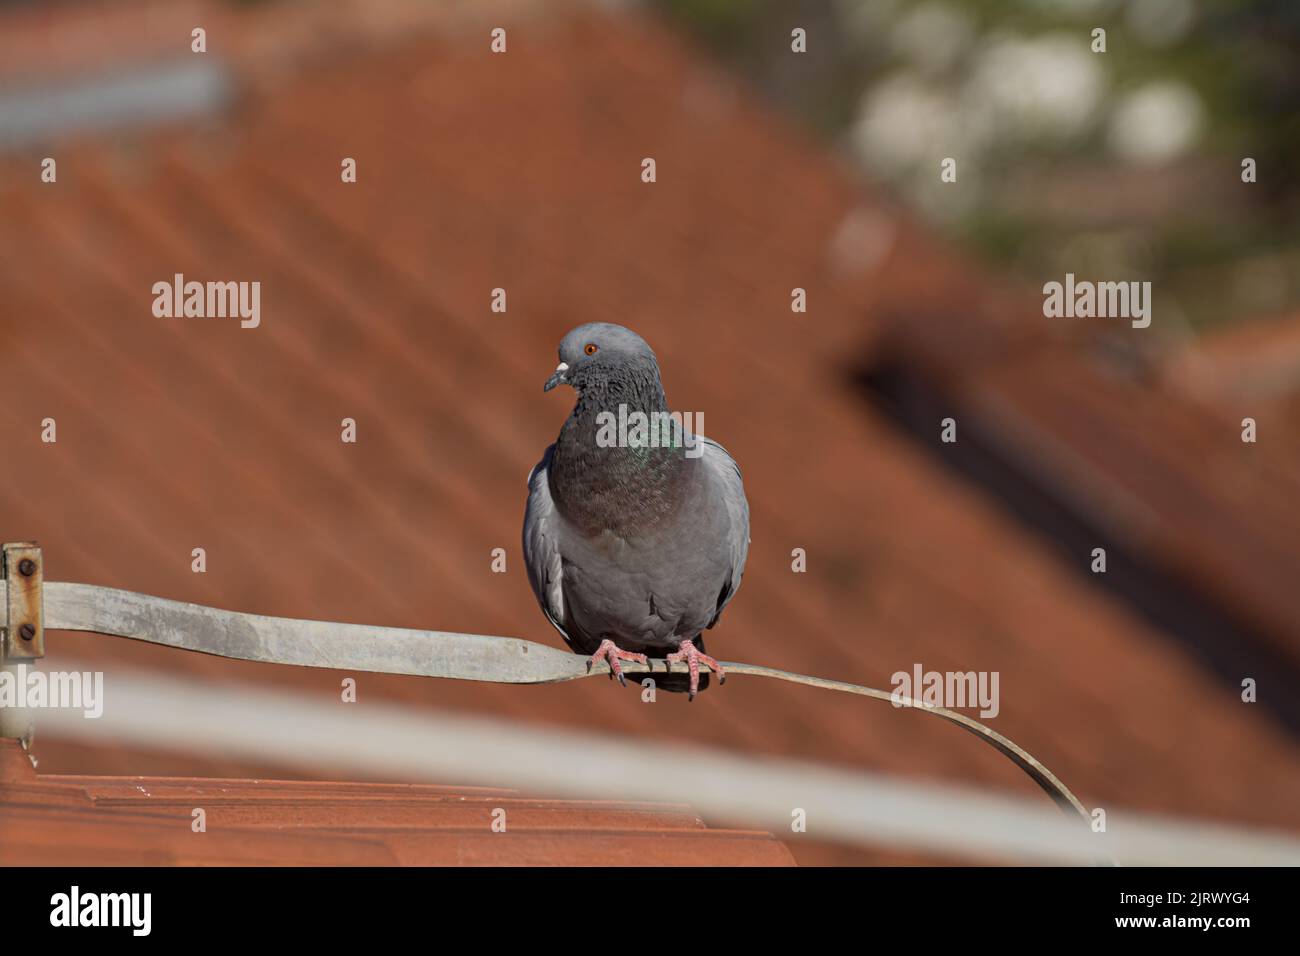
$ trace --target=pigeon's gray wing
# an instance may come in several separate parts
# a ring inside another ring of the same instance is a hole
[[[523,527],[523,552],[530,585],[543,611],[565,640],[570,642],[562,623],[565,618],[563,583],[563,564],[558,545],[558,523],[561,519],[556,510],[548,486],[548,468],[555,446],[551,444],[528,478],[529,492]]]
[[[739,466],[722,445],[703,436],[695,436],[703,445],[702,461],[709,468],[729,517],[729,532],[726,544],[731,564],[730,579],[719,594],[716,611],[707,627],[712,628],[740,586],[750,542],[749,511]]]

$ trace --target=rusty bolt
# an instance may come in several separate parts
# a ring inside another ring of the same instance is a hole
[[[36,630],[33,624],[29,623],[23,623],[19,629],[19,634],[22,639],[26,641],[30,641],[35,638]]]
[[[35,573],[36,567],[35,562],[28,558],[24,558],[19,563],[19,571],[22,576],[28,577]]]

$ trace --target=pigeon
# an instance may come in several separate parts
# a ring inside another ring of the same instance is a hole
[[[739,467],[722,445],[693,433],[669,414],[655,353],[637,333],[613,323],[589,323],[573,329],[560,341],[558,367],[542,388],[546,392],[563,383],[577,391],[575,407],[531,474],[523,528],[523,551],[530,584],[543,612],[573,652],[589,656],[588,671],[599,659],[608,662],[611,676],[626,686],[621,661],[648,663],[660,689],[686,692],[690,701],[709,683],[703,665],[725,682],[725,670],[704,652],[702,632],[714,626],[740,586],[750,542],[748,508]],[[663,657],[664,674],[660,677],[650,657]]]

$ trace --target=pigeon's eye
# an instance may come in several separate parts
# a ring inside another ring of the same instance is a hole
[[[584,348],[585,354],[589,356],[594,354],[598,351],[598,347],[592,343],[588,343]]]

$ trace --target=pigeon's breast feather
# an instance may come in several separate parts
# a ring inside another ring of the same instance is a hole
[[[738,527],[741,516],[722,502],[722,491],[706,461],[699,459],[700,479],[685,497],[675,517],[631,539],[607,531],[587,536],[568,526],[559,537],[568,625],[593,640],[610,633],[624,639],[620,643],[670,646],[709,627],[717,615],[721,594],[729,589],[736,572],[736,541],[739,536],[748,544],[748,527]]]

